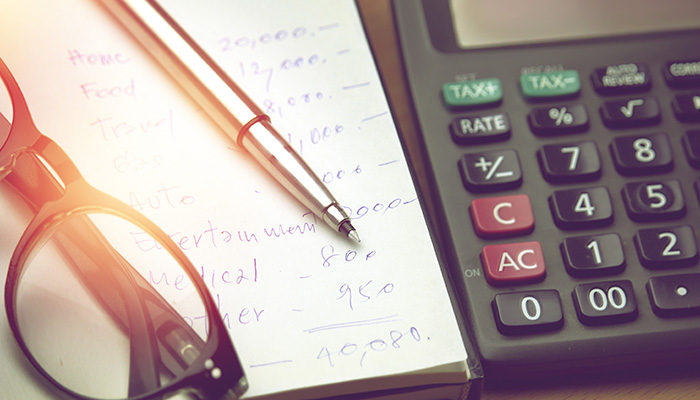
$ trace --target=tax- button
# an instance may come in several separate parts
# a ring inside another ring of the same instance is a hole
[[[545,276],[545,264],[542,250],[539,242],[534,241],[530,242],[525,242],[493,245],[485,246],[482,251],[481,256],[482,265],[485,272],[485,277],[488,283],[494,286],[501,286],[514,285],[528,283],[535,281],[541,281]]]
[[[501,84],[499,78],[490,78],[488,79],[475,80],[460,82],[452,82],[444,84],[442,89],[443,97],[445,104],[450,107],[457,107],[483,105],[501,102],[503,95]]]
[[[576,70],[563,70],[558,71],[539,73],[523,74],[520,79],[522,94],[527,98],[543,98],[569,96],[577,94],[580,90],[581,85],[579,75]]]
[[[483,238],[493,238],[514,236],[521,235],[531,232],[534,227],[534,218],[529,197],[523,193],[518,195],[493,197],[476,199],[471,202],[470,211],[472,221],[476,234]]]

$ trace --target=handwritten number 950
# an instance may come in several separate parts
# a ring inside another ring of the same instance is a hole
[[[392,283],[386,283],[377,291],[377,286],[371,279],[364,284],[358,286],[355,295],[359,295],[361,297],[353,299],[353,290],[349,284],[342,284],[339,289],[340,295],[336,300],[340,300],[346,297],[350,309],[353,311],[357,301],[364,303],[374,299],[383,294],[389,294],[394,291],[395,285]]]

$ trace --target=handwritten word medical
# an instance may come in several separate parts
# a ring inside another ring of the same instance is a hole
[[[258,263],[256,258],[253,258],[251,265],[237,267],[224,267],[220,268],[199,266],[198,272],[203,281],[208,284],[210,289],[216,289],[223,285],[224,287],[233,286],[237,286],[243,284],[254,284],[258,283],[259,277]],[[173,269],[166,272],[161,271],[157,272],[150,270],[148,273],[148,282],[155,287],[170,287],[179,291],[186,290],[191,290],[193,286],[192,282],[184,271]]]

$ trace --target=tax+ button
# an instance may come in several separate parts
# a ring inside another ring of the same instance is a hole
[[[471,218],[476,234],[483,238],[490,238],[505,237],[521,235],[531,232],[534,226],[534,218],[530,201],[528,196],[524,194],[504,196],[485,198],[481,198],[473,200],[470,207]]]

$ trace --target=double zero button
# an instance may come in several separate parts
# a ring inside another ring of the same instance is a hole
[[[637,315],[637,308],[636,301],[631,281],[621,280],[619,281],[614,281],[580,284],[575,287],[573,295],[574,303],[579,320],[584,324],[591,325],[615,323],[620,323],[634,319]]]

